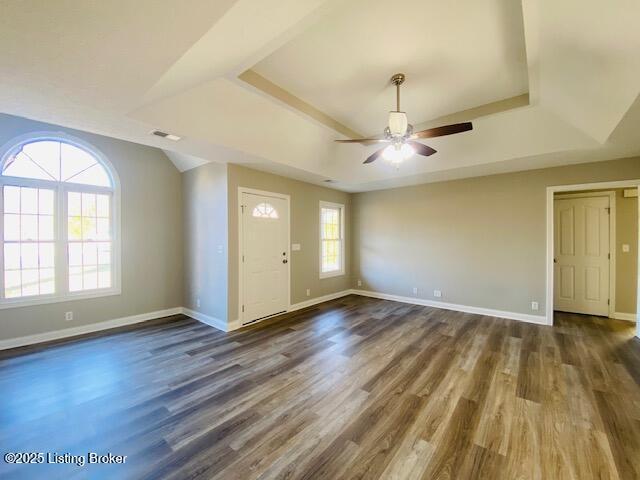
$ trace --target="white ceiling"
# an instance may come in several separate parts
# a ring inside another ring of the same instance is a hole
[[[389,87],[389,79],[393,73],[400,72],[407,74],[407,81],[402,87],[401,107],[408,112],[410,122],[415,124],[460,111],[527,93],[528,83],[522,12],[519,2],[511,0],[462,1],[450,2],[439,0],[408,0],[391,4],[386,0],[358,0],[343,5],[255,65],[253,70],[355,130],[367,134],[380,134],[386,125],[388,110],[395,110],[395,90]]]
[[[163,148],[181,171],[209,161],[234,162],[320,184],[328,177],[337,181],[331,187],[354,191],[627,156],[640,153],[637,121],[640,117],[640,28],[640,2],[629,0],[604,4],[595,0],[532,0],[522,3],[510,0],[438,2],[431,0],[380,1],[374,0],[191,0],[188,4],[174,0],[47,1],[28,0],[3,3],[0,12],[0,111]],[[415,157],[396,170],[382,162],[362,166],[363,158],[376,147],[334,144],[342,135],[294,102],[287,102],[238,79],[238,75],[249,68],[335,121],[364,134],[379,133],[394,102],[394,89],[387,81],[398,70],[408,74],[401,105],[417,127],[449,122],[473,118],[474,131],[428,141],[439,152],[430,158]],[[528,92],[531,104],[501,111],[481,106]],[[148,135],[156,127],[184,137],[176,143]]]

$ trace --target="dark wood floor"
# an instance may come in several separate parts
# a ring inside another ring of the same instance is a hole
[[[125,464],[82,467],[66,465],[7,465],[0,461],[0,476],[23,478],[218,478],[229,479],[282,478],[567,479],[640,478],[640,346],[630,323],[568,314],[557,315],[555,328],[351,296],[279,318],[249,330],[225,334],[185,317],[31,351],[5,353],[0,361],[0,443],[3,452],[109,453],[128,456]]]

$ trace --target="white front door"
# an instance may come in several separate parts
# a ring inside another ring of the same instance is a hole
[[[288,200],[284,198],[243,192],[241,196],[242,237],[241,266],[242,281],[241,286],[241,318],[243,324],[286,311],[288,307],[289,270],[288,265],[289,258],[288,239]]]
[[[554,310],[604,316],[609,316],[610,235],[609,226],[609,206],[610,201],[608,196],[556,199],[554,203],[555,208],[554,281]]]

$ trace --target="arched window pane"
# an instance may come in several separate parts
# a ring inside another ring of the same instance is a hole
[[[3,171],[3,175],[16,177],[45,180],[56,180],[28,157],[25,153],[21,151],[13,157],[7,160],[4,165]]]
[[[38,141],[36,142],[28,143],[22,147],[22,151],[37,165],[44,171],[47,173],[51,180],[60,180],[60,150],[61,146],[60,142],[54,141]]]
[[[100,186],[109,187],[111,182],[105,170],[101,165],[97,163],[87,169],[66,180],[66,182],[79,184]]]
[[[52,140],[42,140],[24,144],[16,154],[5,162],[2,174],[15,177],[65,182],[106,187],[112,186],[109,174],[95,156],[79,147],[63,142]]]
[[[98,163],[96,158],[87,152],[69,144],[62,144],[61,149],[61,159],[62,165],[61,180],[65,182],[70,181],[74,177]]]
[[[259,203],[253,210],[252,215],[253,217],[277,219],[279,217],[277,211],[271,204],[267,203]]]

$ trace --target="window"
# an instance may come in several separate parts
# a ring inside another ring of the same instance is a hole
[[[119,293],[119,267],[116,246],[117,190],[114,173],[104,158],[91,147],[76,139],[58,134],[31,136],[15,143],[2,156],[0,182],[2,192],[0,203],[2,222],[0,262],[3,274],[0,278],[0,307],[34,304]]]
[[[262,218],[270,218],[275,219],[279,218],[277,210],[269,203],[260,203],[253,209],[252,216]]]
[[[108,195],[90,193],[68,192],[67,214],[68,222],[68,245],[69,290],[73,292],[101,288],[109,288],[111,284],[111,271],[110,212],[110,199]]]
[[[325,202],[320,202],[320,278],[325,278],[344,274],[344,205]]]
[[[4,220],[4,246],[5,298],[11,298],[54,293],[54,210],[53,205],[54,191],[50,189],[34,188],[6,185],[3,190]]]

